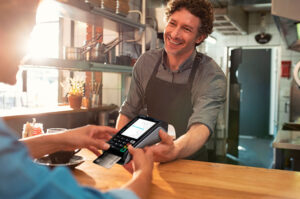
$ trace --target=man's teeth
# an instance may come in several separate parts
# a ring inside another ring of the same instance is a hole
[[[176,42],[169,38],[169,40],[172,44],[179,45],[180,43],[181,42]]]
[[[178,45],[181,44],[176,42],[170,41],[172,44]]]

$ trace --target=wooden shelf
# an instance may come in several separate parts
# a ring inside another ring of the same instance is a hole
[[[116,108],[118,106],[114,105],[104,105],[94,108],[86,108],[76,109],[72,109],[68,106],[61,106],[46,108],[19,108],[14,110],[2,111],[0,115],[3,120],[9,120],[19,118],[23,118],[29,116],[34,117],[43,115],[56,114],[76,113],[83,112],[105,111],[111,110]]]

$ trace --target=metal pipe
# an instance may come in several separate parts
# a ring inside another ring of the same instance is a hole
[[[146,0],[142,0],[142,22],[140,23],[145,24],[146,22]],[[142,52],[143,54],[146,50],[146,44],[145,31],[143,31],[142,36]]]

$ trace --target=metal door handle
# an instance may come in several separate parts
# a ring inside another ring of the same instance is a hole
[[[285,104],[285,113],[288,113],[288,110],[290,102],[286,101]]]
[[[240,98],[240,102],[244,101],[243,100],[243,89],[240,89],[240,96],[239,96]]]

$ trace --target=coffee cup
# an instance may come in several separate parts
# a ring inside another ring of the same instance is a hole
[[[77,149],[73,151],[58,151],[48,155],[49,159],[50,159],[51,163],[56,164],[65,164],[69,162],[70,162],[71,158],[77,153],[81,150],[79,149]]]

